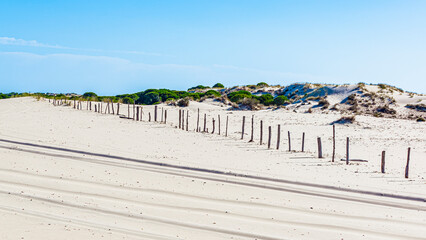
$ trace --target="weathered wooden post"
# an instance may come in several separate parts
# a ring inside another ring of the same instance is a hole
[[[108,101],[107,104],[108,114],[110,114],[110,106],[109,108],[110,105]]]
[[[348,166],[349,162],[349,137],[347,137],[346,146],[346,163]]]
[[[189,131],[189,110],[187,110],[186,121],[186,131]]]
[[[244,136],[245,122],[245,116],[243,116],[242,125],[242,133],[241,138],[242,140]]]
[[[405,170],[405,178],[408,178],[409,176],[409,166],[410,156],[410,152],[411,148],[409,147],[408,149],[407,162]]]
[[[333,150],[332,155],[332,162],[336,161],[335,160],[335,126],[333,123],[333,148],[332,152]]]
[[[167,122],[167,110],[165,110],[165,115],[164,124],[168,123]]]
[[[221,125],[220,120],[220,116],[218,113],[218,135],[222,134],[221,133]]]
[[[102,111],[102,104],[100,103],[98,103],[98,113],[101,113]]]
[[[271,126],[269,126],[268,129],[268,149],[270,149],[271,143]]]
[[[89,105],[89,110],[92,111],[92,105],[90,100]]]
[[[120,108],[120,103],[117,103],[117,115],[119,115],[119,108],[120,110],[119,106]]]
[[[139,121],[139,105],[136,109],[136,121]]]
[[[197,119],[197,123],[196,132],[199,132],[199,122],[200,114],[200,110],[198,107],[197,113],[198,111]]]
[[[114,108],[113,104],[114,106],[112,99],[110,100],[111,104],[112,113],[114,116],[115,113]]]
[[[276,148],[278,151],[280,144],[280,124],[278,124],[278,128],[277,131],[278,129],[277,134],[277,143]]]
[[[322,158],[323,157],[322,154],[322,149],[321,138],[319,137],[317,137],[318,151],[318,158]]]
[[[130,119],[130,104],[128,102],[127,106],[128,104],[128,119]]]
[[[151,121],[151,113],[149,111],[148,115],[148,119],[150,123]]]
[[[225,135],[227,138],[228,134],[228,124],[229,116],[227,116],[226,123],[226,130]]]
[[[215,120],[216,119],[212,118],[212,134],[214,134],[215,128]]]
[[[89,110],[89,102],[90,101],[86,100],[86,110]],[[61,102],[62,104],[62,100],[61,98]]]
[[[263,120],[261,120],[260,123],[260,145],[262,145],[263,141]]]
[[[133,120],[135,120],[135,101],[133,104]]]
[[[156,105],[155,104],[154,111],[154,122],[157,122],[157,110],[158,106]]]
[[[252,115],[251,128],[251,138],[249,142],[253,142],[254,140],[254,115]]]
[[[140,110],[140,121],[143,121],[143,108],[141,105]]]
[[[204,125],[203,132],[206,132],[206,114],[204,114]]]
[[[179,109],[179,130],[181,127],[181,120],[182,116],[181,109]]]
[[[95,112],[97,112],[97,105],[95,103],[94,108],[95,106]]]
[[[301,151],[304,152],[304,146],[305,136],[305,132],[303,132],[302,137],[302,147]]]
[[[181,127],[182,125],[182,130],[185,130],[185,114],[183,109],[182,111],[182,123]]]
[[[382,151],[381,162],[381,173],[385,173],[385,151]]]
[[[76,109],[76,99],[74,99],[74,109]],[[56,101],[54,98],[53,102],[54,100],[54,104],[55,106],[55,101]]]
[[[288,138],[289,152],[291,152],[291,140],[290,131],[288,131]]]
[[[162,106],[161,111],[162,109],[161,114],[161,123],[165,122],[164,121],[164,109]]]

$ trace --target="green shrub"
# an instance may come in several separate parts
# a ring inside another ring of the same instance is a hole
[[[203,94],[197,93],[188,93],[188,97],[192,98],[194,100],[199,100]]]
[[[260,82],[256,85],[259,87],[268,87],[269,85],[265,82]]]
[[[265,105],[265,106],[273,104],[274,100],[273,96],[272,95],[268,93],[269,94],[264,94],[258,97],[257,98],[261,104]]]
[[[160,96],[158,92],[150,92],[148,93],[143,95],[140,102],[143,104],[145,104],[150,105],[161,101]]]
[[[97,97],[97,94],[93,92],[85,92],[83,95],[84,98],[88,98]]]
[[[238,102],[244,99],[245,98],[252,98],[252,94],[250,92],[242,90],[234,92],[233,92],[229,94],[228,95],[229,100],[233,102]]]
[[[214,90],[209,90],[203,94],[205,95],[203,96],[209,96],[220,97],[221,95],[218,91]]]
[[[224,88],[224,85],[220,83],[216,83],[213,87],[214,88]]]
[[[193,90],[200,89],[204,89],[211,88],[209,86],[197,85],[199,86],[192,87],[188,89],[188,91]]]
[[[133,99],[129,97],[125,97],[124,99],[123,97],[123,103],[128,104],[133,104],[134,102],[134,100]],[[104,99],[103,97],[102,99]]]
[[[288,102],[288,98],[285,96],[284,95],[280,95],[280,96],[275,97],[274,102],[274,104],[278,106],[282,105],[286,102]]]

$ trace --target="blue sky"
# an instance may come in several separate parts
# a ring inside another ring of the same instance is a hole
[[[1,0],[0,5],[0,92],[18,91],[43,92],[77,92],[94,91],[100,94],[109,95],[139,91],[150,88],[186,89],[197,84],[212,85],[218,81],[228,86],[251,84],[263,81],[273,84],[287,85],[296,82],[341,83],[385,83],[397,86],[409,91],[426,93],[426,1],[304,1],[259,1],[248,0],[242,1],[229,0],[223,1],[105,1],[39,1]]]

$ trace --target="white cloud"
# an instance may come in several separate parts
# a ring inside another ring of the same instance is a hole
[[[29,40],[19,39],[11,37],[0,37],[0,44],[5,45],[10,45],[25,46],[36,47],[53,48],[64,49],[66,48],[61,46],[55,45],[51,45],[40,43],[35,40]]]
[[[100,49],[82,48],[76,48],[68,47],[57,45],[53,45],[41,43],[35,40],[29,40],[19,39],[12,37],[0,37],[0,45],[11,45],[20,46],[37,47],[46,48],[61,49],[70,50],[81,51],[92,52],[109,53],[130,54],[142,55],[153,56],[171,56],[158,53],[154,53],[141,51],[137,51],[115,50],[104,50]]]

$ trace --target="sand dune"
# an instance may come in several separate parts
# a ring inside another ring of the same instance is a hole
[[[191,103],[188,109],[190,114],[189,132],[177,129],[178,110],[174,107],[159,105],[168,110],[168,124],[138,122],[112,115],[102,114],[60,106],[54,107],[46,101],[37,101],[32,98],[0,100],[0,239],[82,239],[423,239],[426,234],[426,167],[425,124],[406,120],[388,119],[359,116],[355,125],[337,125],[337,156],[339,160],[345,156],[345,137],[351,138],[351,159],[368,160],[347,165],[342,162],[331,163],[331,122],[339,118],[338,114],[307,114],[265,110],[255,112],[237,111],[225,111],[226,107],[217,106],[207,103]],[[259,145],[259,119],[267,126],[273,126],[274,148],[276,140],[276,125],[281,124],[282,135],[280,149],[268,150],[265,144]],[[210,131],[213,118],[221,114],[221,135],[194,133],[198,107],[202,115],[206,112]],[[409,180],[404,178],[407,146],[412,148]],[[316,139],[322,137],[325,159],[316,159]],[[381,150],[387,150],[386,174],[379,173]],[[254,142],[249,144],[251,114],[256,118]],[[241,141],[241,116],[246,116],[246,134]],[[302,131],[306,133],[306,152],[300,152]],[[291,131],[293,152],[288,152],[287,131]],[[229,137],[224,136],[225,117],[229,115]],[[152,112],[154,106],[144,106],[144,113]],[[122,113],[128,113],[125,106]]]

